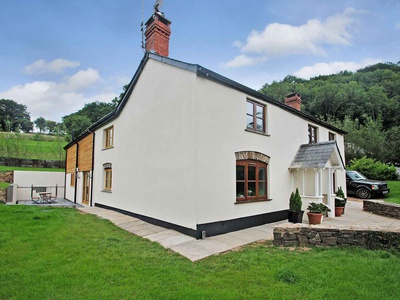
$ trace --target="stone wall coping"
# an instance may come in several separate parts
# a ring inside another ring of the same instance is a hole
[[[396,228],[386,228],[375,225],[370,226],[352,225],[325,225],[321,224],[317,225],[312,225],[300,223],[292,223],[288,222],[284,223],[274,226],[274,232],[281,233],[287,232],[288,229],[291,229],[291,232],[301,232],[305,230],[312,229],[318,231],[333,231],[331,232],[339,231],[343,232],[348,231],[364,231],[387,232],[400,232],[400,227]]]
[[[368,202],[372,203],[381,204],[388,206],[399,207],[400,209],[400,204],[389,202],[383,201],[385,200],[363,200],[363,202]]]

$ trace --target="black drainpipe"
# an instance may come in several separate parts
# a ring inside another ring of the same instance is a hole
[[[65,168],[64,185],[64,199],[66,199],[66,188],[67,190],[66,186],[67,182],[66,184],[67,180],[66,182],[67,168],[67,154],[68,150],[66,150],[65,155],[65,164],[64,168]]]
[[[75,179],[74,196],[74,203],[78,203],[76,202],[77,194],[77,184],[78,174],[77,170],[79,165],[78,166],[79,153],[78,155],[79,150],[79,146],[78,142],[75,142],[76,146],[76,160],[75,175]]]
[[[93,136],[92,153],[92,162],[91,181],[91,185],[90,202],[90,207],[92,207],[93,191],[93,185],[94,169],[94,157],[95,141],[95,134],[96,133],[92,132]]]

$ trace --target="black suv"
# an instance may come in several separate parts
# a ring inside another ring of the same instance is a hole
[[[379,181],[367,179],[364,175],[356,171],[346,171],[346,180],[347,194],[351,194],[355,195],[359,198],[364,199],[368,199],[372,197],[378,196],[382,196],[387,194],[391,191],[387,186],[386,182]]]

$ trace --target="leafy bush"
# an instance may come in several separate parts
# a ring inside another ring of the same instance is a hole
[[[310,202],[308,208],[309,212],[312,213],[320,213],[322,214],[328,212],[332,211],[330,209],[330,208],[323,203],[320,203]]]
[[[350,161],[350,166],[347,168],[350,170],[354,170],[358,171],[368,178],[370,179],[383,180],[398,180],[398,176],[397,171],[395,166],[382,163],[371,158],[364,157],[359,159],[354,159]]]
[[[290,210],[299,212],[300,210],[301,212],[302,203],[301,196],[300,196],[298,188],[296,188],[296,193],[291,193],[289,206]]]

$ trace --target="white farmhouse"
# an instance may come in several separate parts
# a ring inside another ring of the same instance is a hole
[[[344,132],[307,115],[300,110],[301,99],[299,94],[288,95],[284,104],[201,66],[168,58],[170,22],[156,11],[146,24],[146,52],[117,109],[94,124],[77,139],[67,145],[66,184],[65,199],[88,206],[97,206],[119,211],[165,227],[174,229],[195,237],[210,236],[276,221],[286,219],[290,193],[298,187],[303,199],[303,209],[306,209],[309,200],[326,203],[334,210],[333,196],[339,185],[345,188],[344,157]]]

